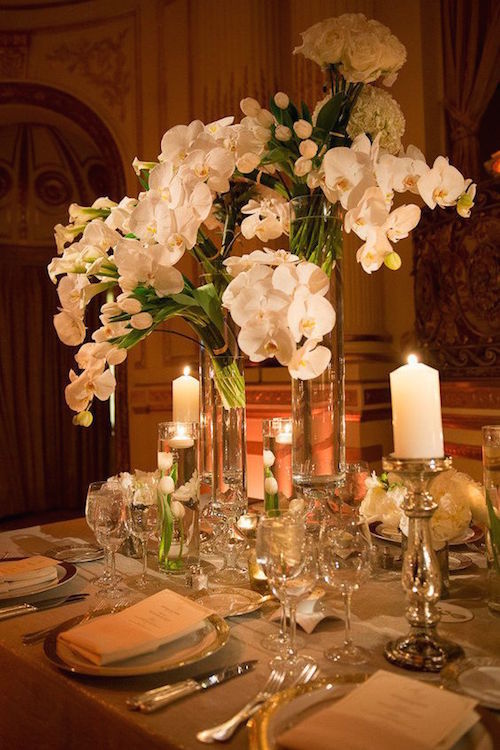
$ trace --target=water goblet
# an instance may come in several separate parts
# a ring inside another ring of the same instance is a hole
[[[370,573],[371,549],[365,526],[352,518],[345,518],[331,514],[324,519],[320,533],[319,548],[319,569],[326,583],[339,591],[343,599],[345,611],[345,631],[344,642],[341,647],[328,649],[324,654],[326,658],[339,663],[354,665],[365,663],[370,658],[367,651],[353,644],[351,632],[351,601],[353,592],[358,590],[362,584],[368,580]]]
[[[107,553],[107,563],[109,575],[109,582],[104,589],[104,593],[111,598],[117,598],[123,594],[118,585],[118,579],[116,573],[116,566],[115,555],[126,537],[127,532],[125,520],[126,505],[124,491],[119,484],[108,484],[101,488],[99,492],[95,493],[93,501],[93,513],[94,529],[97,541],[101,544]]]
[[[317,579],[316,563],[311,564],[311,541],[306,534],[306,529],[304,519],[294,514],[286,512],[278,516],[268,516],[261,519],[257,532],[256,549],[257,560],[264,569],[272,591],[278,598],[282,606],[282,628],[286,629],[286,617],[289,613],[289,628],[287,636],[283,638],[283,649],[271,662],[271,668],[285,670],[290,680],[298,676],[306,665],[315,663],[312,658],[298,653],[296,639],[296,610],[298,601],[312,591]]]
[[[114,483],[110,480],[103,480],[90,483],[87,492],[85,508],[85,515],[87,524],[96,537],[95,521],[97,498],[100,493],[110,487]],[[109,556],[109,550],[104,547],[105,565],[105,569],[102,575],[95,580],[96,587],[105,588],[109,586],[111,578],[110,571],[111,566]],[[116,578],[119,578],[118,573]]]
[[[143,590],[147,585],[147,560],[148,542],[152,537],[158,541],[161,529],[161,511],[158,503],[156,483],[140,483],[132,489],[130,500],[127,506],[127,523],[130,533],[141,541],[143,565],[141,576],[135,581],[135,585]]]

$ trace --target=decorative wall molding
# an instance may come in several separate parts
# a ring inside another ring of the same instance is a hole
[[[12,33],[2,32],[0,35],[0,77],[8,79],[21,79],[26,77],[26,73],[29,48],[29,35],[25,33]]]
[[[63,43],[46,55],[46,59],[53,64],[63,67],[72,74],[77,73],[87,80],[90,84],[101,91],[104,103],[110,108],[118,111],[123,118],[125,114],[126,98],[131,89],[131,74],[128,57],[125,52],[124,43],[129,30],[125,29],[114,36],[107,36],[98,40],[82,37],[71,43]]]

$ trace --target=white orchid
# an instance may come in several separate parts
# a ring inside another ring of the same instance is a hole
[[[119,230],[124,234],[126,234],[130,231],[129,222],[130,216],[138,201],[134,198],[124,197],[116,206],[112,208],[109,215],[103,222],[112,229]]]
[[[95,395],[100,400],[107,400],[114,391],[116,385],[116,381],[112,372],[108,369],[103,371],[98,364],[96,367],[85,370],[78,376],[74,371],[70,371],[70,383],[66,386],[65,393],[66,402],[73,411],[80,412],[85,411]]]
[[[350,148],[342,147],[333,148],[325,153],[323,160],[324,185],[323,189],[328,199],[334,202],[338,200],[345,209],[349,209],[355,206],[369,187],[375,186],[375,179],[372,169],[372,165],[374,161],[376,145],[372,147],[366,136],[362,135],[357,137]]]
[[[210,189],[219,193],[226,193],[229,189],[229,180],[233,173],[235,168],[235,159],[232,152],[224,148],[217,146],[213,147],[212,144],[199,144],[205,146],[205,148],[199,148],[191,152],[185,159],[183,169],[190,169],[198,179],[207,184]]]
[[[283,317],[270,314],[266,316],[256,316],[247,320],[245,325],[241,330],[238,336],[238,343],[242,351],[246,353],[252,362],[258,362],[274,357],[283,365],[288,365],[295,352],[295,341]]]
[[[279,198],[264,198],[258,201],[253,199],[242,207],[242,213],[246,215],[241,224],[241,230],[243,235],[246,239],[250,239],[256,236],[263,242],[278,238],[283,234],[289,234],[290,214],[289,203]]]
[[[164,135],[161,142],[161,153],[159,157],[159,162],[171,162],[176,169],[183,163],[195,141],[204,131],[204,126],[201,121],[196,120],[187,125],[177,125],[168,130]]]
[[[288,309],[287,320],[290,330],[294,338],[297,343],[301,341],[303,337],[310,339],[321,339],[334,328],[336,318],[335,311],[329,301],[319,294],[314,295],[310,295],[306,293],[295,294],[294,298]]]
[[[331,350],[324,346],[318,345],[318,341],[314,339],[308,339],[303,346],[296,351],[288,364],[288,368],[291,376],[302,380],[314,379],[323,373],[329,365],[331,358]]]
[[[465,191],[466,187],[466,181],[460,172],[454,167],[450,165],[448,159],[439,155],[434,162],[433,167],[419,178],[417,185],[419,193],[428,206],[432,209],[437,205],[443,208],[456,205],[459,198]]]
[[[59,313],[54,316],[53,321],[59,339],[65,344],[69,346],[81,344],[85,337],[85,326],[82,319],[81,313],[70,310],[61,309]]]
[[[61,279],[58,284],[57,291],[60,302],[63,309],[68,311],[72,311],[76,314],[81,313],[85,308],[85,297],[84,293],[86,288],[90,283],[86,276],[82,274],[68,274]]]

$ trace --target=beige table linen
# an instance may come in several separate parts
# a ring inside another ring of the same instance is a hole
[[[230,620],[231,638],[223,649],[202,662],[179,671],[145,677],[104,679],[74,676],[57,670],[44,657],[42,645],[22,646],[21,635],[26,632],[59,623],[87,611],[89,601],[0,623],[0,747],[5,750],[199,750],[203,747],[196,739],[196,732],[226,719],[261,687],[268,671],[269,653],[261,648],[262,638],[277,628],[267,620],[272,609],[267,605],[259,612]],[[371,580],[353,599],[353,633],[355,640],[371,652],[372,658],[365,668],[369,673],[381,668],[409,675],[388,664],[383,656],[383,647],[387,640],[407,632],[408,627],[404,616],[404,597],[399,581]],[[484,570],[473,569],[451,579],[452,601],[474,611],[474,619],[465,623],[442,624],[440,630],[443,635],[458,641],[469,655],[500,655],[500,617],[491,613],[484,604],[485,590]],[[155,714],[144,715],[127,711],[125,699],[139,692],[204,671],[252,658],[260,660],[255,671],[226,684],[189,697]],[[93,540],[84,521],[73,521],[0,534],[0,552],[41,554],[58,539],[69,537]],[[323,620],[311,635],[300,634],[304,641],[303,651],[314,656],[321,666],[323,677],[343,670],[327,662],[321,654],[327,646],[342,644],[344,623],[339,619]],[[98,597],[91,579],[102,571],[102,562],[79,565],[79,575],[63,588],[67,594],[85,590]],[[119,556],[118,569],[126,574],[140,573],[140,562]],[[243,729],[225,746],[233,750],[248,748],[247,732]],[[439,678],[434,675],[414,675],[437,684]],[[329,603],[341,611],[339,600],[329,596]],[[157,586],[164,587],[165,579],[157,578]]]

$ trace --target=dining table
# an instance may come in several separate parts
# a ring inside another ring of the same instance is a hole
[[[101,598],[96,582],[104,567],[102,560],[77,564],[77,575],[59,588],[66,594],[88,592],[88,599],[49,610],[31,613],[0,622],[0,747],[4,750],[116,750],[200,750],[203,746],[196,738],[197,732],[229,718],[262,687],[269,673],[270,652],[261,646],[265,636],[278,630],[276,621],[270,619],[278,606],[277,601],[268,601],[256,612],[228,619],[230,638],[221,649],[201,661],[171,672],[129,677],[83,676],[60,670],[49,661],[44,652],[43,643],[23,646],[22,635],[40,628],[55,626],[84,613]],[[409,631],[405,613],[405,597],[399,575],[375,574],[353,596],[353,640],[369,651],[369,662],[359,667],[346,667],[329,662],[323,655],[325,648],[342,644],[344,633],[343,609],[340,597],[330,590],[323,598],[325,617],[309,635],[298,628],[301,652],[311,655],[317,660],[322,676],[333,680],[353,672],[371,673],[383,669],[439,685],[439,674],[404,671],[388,663],[383,653],[385,643]],[[486,566],[481,552],[466,551],[474,563],[469,568],[451,575],[448,602],[467,609],[473,616],[466,621],[440,622],[439,633],[461,645],[467,657],[498,657],[500,652],[500,616],[489,610],[486,604]],[[184,698],[154,713],[144,714],[127,709],[126,699],[152,688],[249,659],[258,660],[255,669],[226,683]],[[0,533],[0,554],[12,557],[42,554],[68,540],[95,541],[83,518]],[[150,593],[167,587],[188,595],[193,594],[176,579],[153,570],[149,572]],[[119,553],[116,566],[126,584],[141,572],[141,561]],[[233,750],[249,748],[249,733],[243,726],[225,746]],[[499,726],[497,712],[483,711],[494,731]],[[47,591],[29,599],[40,602],[52,594]],[[140,596],[130,583],[130,597]]]

